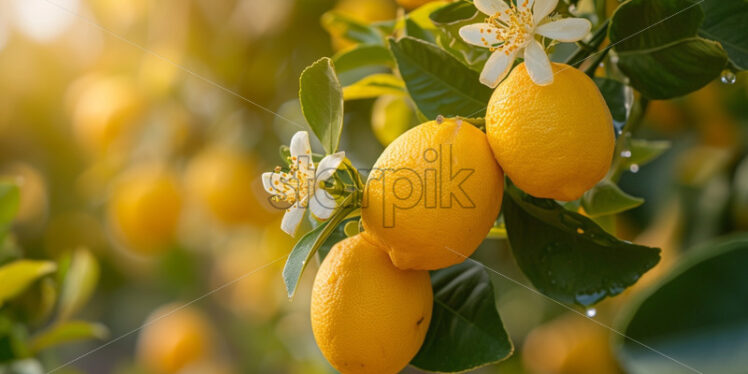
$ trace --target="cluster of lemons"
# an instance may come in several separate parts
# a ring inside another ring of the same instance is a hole
[[[592,80],[578,69],[562,64],[553,64],[554,82],[546,87],[532,83],[523,62],[495,90],[487,108],[485,133],[469,123],[456,118],[427,122],[410,129],[392,142],[376,162],[367,182],[362,217],[363,231],[336,244],[324,260],[316,276],[312,292],[311,313],[313,331],[320,349],[331,364],[342,373],[397,373],[409,363],[423,344],[432,316],[433,292],[428,272],[463,262],[475,251],[497,219],[501,205],[505,173],[517,186],[533,196],[567,201],[577,199],[605,176],[612,160],[615,138],[611,115],[601,94]]]

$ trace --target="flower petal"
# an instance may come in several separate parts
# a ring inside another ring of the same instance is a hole
[[[301,220],[304,214],[305,208],[298,204],[294,204],[285,213],[281,223],[281,229],[289,235],[294,236]]]
[[[533,19],[534,25],[537,25],[555,9],[558,3],[558,0],[535,0],[535,3],[533,7]]]
[[[266,172],[262,174],[262,181],[264,189],[269,193],[275,196],[276,192],[276,191],[274,187],[273,188],[272,178],[274,173],[270,172]]]
[[[309,203],[309,207],[311,211],[314,216],[320,219],[328,219],[332,214],[334,212],[337,205],[336,200],[325,190],[320,188],[315,191],[314,195]]]
[[[493,52],[486,62],[480,76],[480,82],[492,88],[496,87],[503,78],[507,75],[511,68],[517,52],[508,55],[502,51],[498,50]]]
[[[524,50],[524,57],[527,71],[534,83],[541,86],[550,85],[553,81],[553,73],[549,59],[542,45],[536,40],[532,40]]]
[[[522,11],[528,9],[532,9],[534,1],[535,0],[517,0],[517,2],[518,10]]]
[[[497,34],[497,29],[490,24],[486,23],[477,23],[464,26],[460,28],[459,33],[463,40],[470,44],[485,48],[496,47],[500,41],[496,38]]]
[[[317,183],[322,182],[330,178],[335,172],[338,168],[345,157],[345,152],[337,152],[337,153],[324,157],[320,162],[317,167],[315,180]]]
[[[304,131],[299,131],[294,134],[291,140],[290,145],[290,153],[292,157],[297,157],[305,155],[311,156],[311,149],[310,145],[308,132]]]
[[[589,20],[581,18],[568,18],[547,23],[537,27],[535,32],[540,35],[563,42],[574,42],[582,39],[591,31],[591,24]]]
[[[504,14],[505,10],[509,9],[509,7],[504,0],[475,0],[474,4],[479,11],[489,16],[492,16],[498,13]]]

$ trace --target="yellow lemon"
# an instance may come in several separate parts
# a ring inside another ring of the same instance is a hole
[[[428,270],[443,268],[463,261],[472,254],[485,237],[498,216],[503,190],[503,175],[492,154],[485,134],[469,123],[457,120],[424,123],[409,130],[389,145],[377,160],[367,181],[362,212],[363,226],[368,236],[388,252],[392,261],[398,268]]]
[[[319,348],[330,363],[342,373],[360,373],[391,374],[399,372],[411,361],[422,345],[431,319],[433,296],[428,271],[402,270],[395,268],[382,250],[376,247],[361,235],[355,235],[336,244],[324,260],[316,276],[312,290],[311,317],[313,332]]]
[[[414,124],[415,116],[412,108],[403,97],[392,95],[383,95],[376,100],[372,107],[372,117],[371,122],[372,130],[375,136],[380,143],[385,146],[389,144]]]
[[[166,249],[174,237],[180,217],[182,205],[182,198],[180,188],[174,175],[162,166],[158,165],[149,165],[135,168],[125,173],[114,188],[109,204],[109,213],[110,223],[115,235],[129,248],[141,254],[153,254]]]
[[[529,77],[524,62],[516,67],[494,92],[489,102],[486,115],[487,135],[496,159],[506,174],[515,184],[526,192],[537,197],[568,201],[576,199],[602,179],[610,168],[615,142],[614,131],[611,114],[601,94],[593,81],[581,71],[568,65],[553,63],[554,80],[552,84],[545,86],[536,85]]]
[[[188,307],[183,308],[176,304],[170,304],[162,307],[153,312],[149,317],[138,339],[137,356],[139,363],[152,373],[157,374],[169,374],[176,373],[194,363],[200,362],[210,355],[210,350],[213,345],[212,328],[205,316],[198,310]]]
[[[262,188],[258,172],[253,159],[237,150],[220,146],[215,146],[199,153],[189,164],[186,175],[186,184],[191,196],[217,220],[225,224],[237,224],[246,222],[257,223],[263,223],[268,221],[274,213],[278,214],[280,211],[271,207],[269,201],[265,197],[264,191],[260,192]]]

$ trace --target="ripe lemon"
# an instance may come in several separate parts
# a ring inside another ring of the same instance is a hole
[[[372,239],[388,252],[393,263],[400,269],[434,270],[459,263],[472,254],[485,237],[498,216],[503,190],[503,175],[492,154],[485,134],[469,123],[457,120],[444,120],[441,124],[434,121],[419,125],[407,131],[388,146],[377,160],[367,181],[362,212],[363,226]]]
[[[256,223],[265,223],[271,218],[273,213],[279,214],[280,211],[271,207],[267,199],[262,200],[258,196],[266,197],[264,191],[258,193],[262,188],[258,170],[253,159],[237,150],[222,146],[213,146],[197,155],[189,164],[186,174],[186,185],[191,196],[219,222],[229,225],[247,222]]]
[[[494,92],[489,102],[486,115],[487,135],[496,159],[506,174],[515,184],[526,192],[537,197],[568,201],[575,200],[604,177],[611,164],[615,142],[612,118],[604,99],[593,81],[581,71],[568,65],[553,63],[554,82],[546,86],[539,86],[533,83],[528,74],[524,62],[516,67]]]
[[[141,254],[152,254],[167,249],[174,236],[180,217],[182,205],[182,196],[176,177],[162,165],[149,165],[135,168],[125,173],[114,188],[109,204],[109,218],[114,234],[129,248]]]
[[[180,309],[180,305],[173,304],[161,307],[150,315],[138,340],[137,355],[138,360],[150,373],[159,374],[169,374],[176,373],[194,363],[200,362],[209,356],[213,341],[210,324],[202,313],[195,309],[187,307]]]
[[[319,348],[330,363],[342,373],[372,373],[381,374],[396,373],[403,369],[417,353],[423,343],[430,322],[432,311],[433,295],[428,271],[400,270],[393,266],[386,254],[359,234],[337,243],[324,260],[316,276],[312,290],[311,313],[312,329]]]
[[[418,124],[415,122],[415,114],[412,108],[404,98],[393,95],[383,95],[374,102],[372,109],[371,127],[374,134],[377,139],[384,146],[388,145],[413,125]]]

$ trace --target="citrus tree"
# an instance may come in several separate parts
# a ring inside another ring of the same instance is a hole
[[[740,30],[748,12],[745,1],[631,0],[622,3],[539,0],[461,0],[452,2],[409,3],[396,19],[365,24],[332,10],[322,17],[323,26],[346,45],[332,57],[323,57],[305,69],[300,78],[299,104],[306,127],[279,151],[284,164],[263,175],[263,182],[275,205],[286,210],[281,228],[298,239],[282,271],[289,297],[293,297],[305,267],[317,256],[322,262],[312,292],[312,325],[318,345],[329,362],[341,372],[397,372],[409,364],[431,372],[461,372],[504,360],[513,353],[513,345],[502,324],[489,273],[504,275],[470,257],[485,239],[507,239],[520,269],[538,292],[567,307],[594,316],[594,305],[629,288],[660,261],[660,249],[623,241],[613,236],[615,215],[644,204],[644,199],[624,193],[617,185],[623,173],[636,171],[667,149],[668,143],[635,136],[650,102],[683,96],[718,78],[729,84],[748,63],[746,34]],[[356,149],[340,149],[346,106],[362,99],[376,99],[372,124],[376,136],[387,147],[370,170],[358,170],[346,156]],[[627,358],[660,353],[634,338],[624,343]],[[626,332],[644,336],[650,322],[636,314]],[[660,305],[673,296],[664,289],[648,303]],[[320,144],[323,154],[313,153],[309,142]],[[672,358],[677,370],[692,369]],[[658,313],[651,307],[638,313]]]

